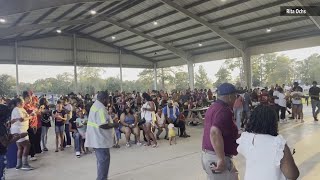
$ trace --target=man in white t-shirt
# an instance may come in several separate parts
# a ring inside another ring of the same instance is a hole
[[[291,91],[292,105],[292,111],[294,119],[296,119],[296,121],[297,123],[298,119],[301,119],[301,122],[304,122],[303,117],[303,111],[302,98],[304,97],[303,93],[303,89],[300,87],[298,82],[296,82],[295,81],[294,86]]]
[[[287,103],[286,99],[287,101],[286,95],[285,95],[283,90],[280,86],[278,89],[278,96],[277,94],[278,100],[278,105],[280,109],[281,114],[280,115],[280,123],[284,123],[288,121],[287,120],[285,116],[286,112],[286,107],[287,109],[286,105]]]

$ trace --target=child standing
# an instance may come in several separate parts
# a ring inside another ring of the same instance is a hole
[[[15,107],[12,112],[11,115],[11,134],[17,134],[26,133],[29,128],[29,122],[30,118],[31,118],[23,107],[24,107],[24,102],[21,98],[17,98],[14,103]],[[28,158],[30,146],[29,138],[30,137],[26,136],[17,140],[17,145],[18,149],[17,154],[17,164],[16,169],[20,169],[29,171],[35,169],[29,165],[28,162]],[[33,116],[36,114],[30,114]]]
[[[79,133],[81,137],[81,141],[80,139],[81,145],[82,150],[83,148],[84,153],[89,153],[89,148],[85,148],[84,145],[85,140],[86,136],[87,124],[88,120],[86,116],[85,117],[83,110],[79,108],[77,111],[77,116],[78,118],[76,120],[76,125]]]
[[[55,125],[56,141],[56,148],[55,152],[58,152],[59,138],[60,140],[60,150],[62,151],[64,150],[63,145],[64,139],[65,123],[67,119],[67,115],[65,111],[63,110],[63,106],[61,102],[58,102],[56,111],[53,112],[55,121]]]
[[[169,141],[170,145],[172,145],[172,141],[174,141],[175,144],[177,144],[176,141],[176,133],[174,128],[174,124],[170,123],[168,126],[169,131],[168,135],[169,133]]]

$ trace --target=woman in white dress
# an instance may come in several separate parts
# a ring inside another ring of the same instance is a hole
[[[289,148],[286,143],[286,140],[280,135],[278,135],[278,118],[276,113],[273,108],[268,106],[260,105],[256,107],[251,116],[246,128],[246,132],[242,133],[240,138],[237,141],[238,145],[238,153],[244,156],[246,160],[246,167],[245,176],[244,180],[284,180],[288,179],[293,180],[297,179],[299,176],[299,171],[295,163]]]
[[[149,94],[145,93],[144,92],[142,96],[145,101],[145,102],[141,108],[141,119],[145,119],[145,124],[144,122],[143,127],[147,141],[148,141],[146,145],[145,143],[146,146],[150,146],[151,144],[150,140],[152,140],[154,144],[151,146],[155,148],[158,147],[157,141],[152,131],[151,132],[152,122],[152,115],[155,111],[156,109],[155,104]]]

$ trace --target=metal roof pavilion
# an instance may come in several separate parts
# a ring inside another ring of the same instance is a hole
[[[247,85],[251,86],[251,68],[250,56],[260,54],[307,47],[318,46],[320,41],[320,16],[280,16],[280,6],[320,6],[320,0],[173,0],[51,0],[9,0],[0,0],[0,64],[67,65],[114,67],[132,67],[155,68],[155,73],[157,68],[188,64],[190,84],[193,89],[193,64],[203,62],[236,57],[242,57],[246,74]]]

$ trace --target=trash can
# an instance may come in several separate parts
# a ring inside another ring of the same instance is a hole
[[[8,150],[6,155],[7,159],[7,168],[15,168],[17,164],[17,151],[18,149],[16,143],[13,143],[9,145]]]

